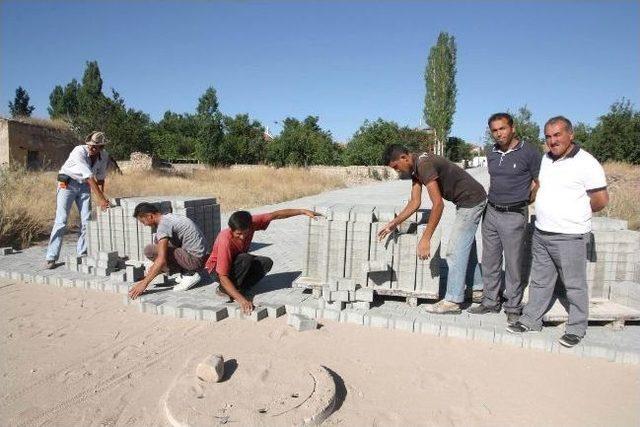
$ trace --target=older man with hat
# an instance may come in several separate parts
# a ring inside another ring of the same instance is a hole
[[[85,144],[77,146],[72,150],[59,172],[57,179],[56,215],[46,255],[46,268],[51,269],[56,267],[56,262],[59,257],[62,241],[62,237],[65,233],[68,216],[74,202],[77,206],[80,215],[81,223],[80,235],[77,244],[77,254],[81,256],[87,253],[86,232],[87,224],[90,217],[91,208],[90,204],[92,191],[97,199],[98,204],[103,210],[109,208],[109,202],[104,194],[104,186],[109,160],[109,154],[103,149],[108,141],[103,132],[94,131],[86,137]]]

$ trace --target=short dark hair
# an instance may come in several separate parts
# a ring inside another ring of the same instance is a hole
[[[252,218],[251,214],[247,211],[236,211],[229,217],[228,224],[232,231],[241,230],[245,230],[249,229],[252,223]]]
[[[547,126],[561,122],[561,123],[565,124],[566,129],[570,132],[573,132],[573,127],[571,121],[565,117],[560,115],[561,116],[556,116],[549,119],[545,124],[543,129],[546,129]]]
[[[491,123],[497,120],[501,120],[503,119],[507,120],[509,126],[513,127],[514,121],[513,122],[513,118],[510,114],[506,113],[500,112],[499,113],[495,113],[490,116],[487,123],[490,128]]]
[[[160,211],[156,205],[146,202],[141,202],[134,208],[133,217],[137,219],[140,215],[147,214],[152,214],[159,213]]]
[[[382,160],[383,166],[388,166],[392,161],[396,161],[400,156],[404,155],[409,154],[409,150],[405,146],[398,144],[392,144],[387,146],[383,154]]]

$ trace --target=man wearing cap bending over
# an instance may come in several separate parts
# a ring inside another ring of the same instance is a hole
[[[172,290],[181,291],[187,290],[199,283],[201,279],[199,272],[203,265],[205,257],[204,239],[202,233],[193,221],[184,216],[171,213],[162,214],[156,206],[150,203],[143,202],[137,205],[134,210],[133,216],[145,226],[156,228],[155,238],[157,243],[147,245],[144,249],[145,256],[153,262],[144,278],[133,285],[129,293],[130,297],[134,299],[142,293],[156,276],[163,272],[185,274],[179,279],[175,279],[178,283]]]
[[[250,313],[253,309],[253,303],[244,296],[243,292],[257,283],[272,269],[273,261],[269,258],[248,253],[254,232],[260,230],[266,230],[271,221],[304,215],[314,219],[321,214],[305,209],[285,209],[269,213],[253,215],[246,211],[236,211],[230,217],[228,223],[229,227],[221,231],[215,240],[211,254],[204,267],[211,273],[215,272],[218,277],[222,291],[239,303],[244,313]]]
[[[77,244],[77,255],[81,256],[87,254],[86,230],[91,210],[90,200],[92,191],[100,208],[105,209],[109,208],[109,202],[104,194],[104,186],[109,160],[109,156],[104,147],[107,143],[106,135],[102,132],[93,132],[85,138],[85,144],[77,146],[72,150],[59,172],[57,180],[56,215],[46,255],[46,268],[50,269],[55,268],[61,250],[62,238],[66,230],[67,219],[74,201],[80,213],[81,225],[80,234]]]

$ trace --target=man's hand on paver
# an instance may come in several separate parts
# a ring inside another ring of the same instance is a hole
[[[391,222],[387,223],[378,233],[378,240],[380,241],[382,240],[391,233],[398,227],[391,221]]]
[[[241,309],[244,314],[248,315],[253,311],[254,307],[251,301],[245,298],[244,298],[237,300],[238,304],[239,304]]]
[[[131,299],[135,299],[145,291],[148,285],[142,280],[135,283],[134,284],[129,291],[129,296]]]
[[[430,240],[426,239],[421,239],[418,244],[417,249],[417,255],[419,259],[424,260],[428,259],[430,256]]]

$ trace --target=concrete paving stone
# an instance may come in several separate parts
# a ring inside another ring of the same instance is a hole
[[[166,303],[166,301],[163,300],[159,301],[139,301],[139,309],[142,313],[151,314],[157,315],[162,314],[160,308],[162,304]]]
[[[524,340],[522,334],[514,334],[510,333],[503,329],[501,330],[496,328],[495,338],[494,342],[511,346],[518,347],[522,348]]]
[[[356,291],[356,281],[353,279],[345,278],[341,278],[337,280],[337,285],[338,291]]]
[[[331,301],[348,302],[352,299],[350,299],[349,291],[345,290],[340,290],[338,291],[332,291],[331,294]]]
[[[365,310],[353,309],[346,309],[341,312],[340,317],[340,321],[344,323],[351,323],[360,325],[364,325],[364,316],[367,312]]]
[[[371,303],[369,302],[361,301],[358,301],[350,303],[350,308],[364,310],[369,310],[371,307]]]
[[[312,319],[300,314],[289,314],[288,316],[287,323],[299,332],[309,330],[316,330],[318,325],[316,320]]]
[[[414,332],[415,318],[410,316],[405,316],[391,315],[389,319],[389,328],[391,329],[404,330],[402,331]]]
[[[355,291],[355,300],[358,301],[373,302],[374,298],[374,290],[369,288],[360,288]]]
[[[4,247],[0,248],[0,256],[4,256],[11,255],[13,252],[13,248],[11,247]]]
[[[192,304],[180,304],[176,306],[177,317],[193,320],[201,320],[201,310],[199,306]]]
[[[274,318],[280,317],[286,313],[286,309],[284,305],[280,304],[268,303],[263,303],[265,304],[260,304],[260,307],[262,307],[266,308],[268,316]]]
[[[268,317],[268,311],[266,307],[254,307],[254,309],[249,315],[241,314],[242,318],[257,322],[264,319]]]
[[[179,317],[179,313],[180,313],[177,306],[175,302],[166,302],[158,307],[159,312],[158,313],[166,316],[175,317]]]
[[[14,280],[18,281],[22,281],[23,277],[23,272],[19,271],[11,271],[10,276],[11,279]]]
[[[368,311],[363,317],[363,324],[367,326],[379,328],[388,328],[390,320],[390,315],[380,311]]]
[[[206,306],[201,308],[201,316],[202,320],[212,321],[213,322],[217,322],[229,317],[228,308],[223,306]]]
[[[616,360],[617,350],[615,347],[606,347],[602,345],[596,344],[582,344],[583,350],[583,356],[593,358],[599,358],[607,360],[612,362]],[[560,347],[564,348],[556,341],[554,341],[553,344],[552,352],[557,353],[561,352]]]
[[[331,308],[326,308],[326,307],[321,310],[318,310],[318,316],[316,317],[326,320],[330,320],[335,322],[339,322],[340,320],[340,310],[338,310]]]
[[[225,303],[221,305],[227,309],[228,317],[231,318],[240,318],[242,314],[242,311],[238,303],[234,302],[229,302],[231,303]]]
[[[483,342],[488,343],[493,343],[495,339],[495,332],[496,328],[493,326],[476,326],[469,329],[467,337],[475,341]]]
[[[301,304],[299,307],[298,313],[311,318],[315,318],[317,315],[318,309],[316,306],[307,304]]]
[[[419,332],[423,334],[427,334],[435,336],[441,336],[441,324],[439,320],[435,319],[423,319],[419,317],[414,320],[414,332]]]
[[[523,334],[523,348],[539,350],[547,352],[552,352],[554,339],[539,333],[534,332],[531,332]]]
[[[312,291],[312,296],[315,298],[320,298],[323,296],[323,292],[321,288],[313,288]]]
[[[287,303],[285,305],[285,309],[287,314],[298,314],[300,311],[300,306],[299,304]]]
[[[615,361],[619,363],[630,364],[640,364],[640,353],[631,351],[617,351]]]

